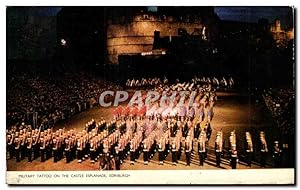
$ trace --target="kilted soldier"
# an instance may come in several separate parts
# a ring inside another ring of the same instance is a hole
[[[192,143],[192,139],[188,136],[185,142],[185,147],[186,161],[186,165],[189,166],[190,166],[191,158]]]
[[[158,142],[158,146],[159,158],[159,164],[162,165],[163,165],[164,156],[165,150],[165,141],[164,137],[161,137]]]
[[[171,143],[172,158],[172,164],[175,165],[176,165],[177,161],[178,151],[179,146],[178,148],[177,145],[178,144],[176,140],[176,136],[175,139],[174,137]]]
[[[236,169],[237,168],[238,158],[236,147],[234,144],[232,147],[231,153],[230,162],[232,169]]]
[[[135,161],[135,141],[133,140],[131,140],[130,145],[130,164],[133,165]]]
[[[221,162],[221,158],[223,145],[222,132],[220,131],[218,131],[215,143],[215,148],[216,162],[216,166],[219,167],[220,167]]]
[[[103,141],[103,153],[104,157],[108,157],[109,155],[110,143],[108,138],[105,138]]]
[[[115,148],[114,155],[115,166],[116,170],[120,170],[121,162],[119,151],[119,147],[116,146]]]
[[[145,139],[143,142],[143,154],[144,164],[147,165],[149,160],[149,156],[150,144],[149,139]]]
[[[59,142],[58,150],[59,160],[63,159],[63,155],[65,147],[65,140],[63,139],[65,139],[63,135],[60,135],[56,138],[58,138]]]
[[[274,164],[275,168],[280,168],[281,166],[281,153],[282,151],[279,146],[279,142],[277,141],[274,142],[273,154]]]
[[[267,144],[265,139],[265,135],[263,131],[260,134],[261,150],[260,149],[261,153],[261,167],[266,167],[266,159],[268,151]]]
[[[77,141],[77,157],[78,163],[81,163],[82,162],[83,152],[83,138],[79,137]]]
[[[76,145],[77,142],[75,134],[73,134],[71,142],[71,154],[72,160],[76,159],[76,153],[77,145],[76,147],[77,143]]]
[[[40,148],[38,141],[38,137],[35,135],[33,135],[32,138],[32,142],[33,156],[33,160],[34,160],[39,157],[39,146]]]
[[[251,165],[253,154],[253,145],[251,135],[249,132],[246,132],[246,161],[248,166],[251,167]]]
[[[98,139],[97,144],[98,142],[97,151],[97,158],[103,155],[103,150],[104,146],[103,143],[104,133],[100,132],[102,133],[98,135]]]
[[[85,134],[82,138],[82,146],[83,144],[82,153],[82,159],[83,161],[88,157],[88,153],[89,149],[88,151],[87,141],[87,137]]]
[[[155,153],[156,149],[156,142],[154,138],[155,138],[154,134],[153,136],[151,136],[148,142],[149,142],[149,148],[150,146],[149,153],[149,159],[152,159]]]
[[[20,141],[18,136],[17,135],[14,139],[15,154],[16,158],[16,162],[20,162]]]
[[[65,150],[66,163],[70,163],[71,159],[71,143],[70,139],[66,138],[65,141],[65,148],[64,152]]]
[[[59,159],[59,151],[58,153],[59,145],[59,140],[55,138],[53,140],[53,149],[52,147],[53,151],[54,159],[54,163],[56,163]]]
[[[201,139],[202,137],[203,139],[203,140],[205,143],[205,148],[204,159],[208,158],[207,157],[208,147],[208,140],[206,134],[207,134],[205,130],[205,129],[200,132],[200,137],[202,135]]]
[[[96,153],[97,147],[97,143],[96,139],[91,139],[90,142],[90,155],[91,163],[95,163],[96,155],[97,157]]]
[[[109,143],[108,148],[109,146],[108,151],[110,155],[110,157],[113,157],[114,152],[113,139],[113,135],[111,135],[107,138]]]
[[[47,138],[46,149],[46,159],[50,159],[52,156],[52,147],[53,145],[51,137],[48,135],[44,137]]]
[[[14,139],[12,135],[10,134],[8,134],[7,137],[7,150],[9,153],[9,159],[12,159],[13,158],[14,150],[13,141]]]
[[[170,150],[171,143],[170,138],[168,130],[164,135],[165,143],[164,155],[164,159],[167,157]]]
[[[26,139],[25,134],[22,134],[21,136],[21,132],[19,137],[20,141],[20,145],[21,159],[22,161],[25,157],[27,152],[26,143],[25,144]]]
[[[123,163],[124,155],[125,145],[125,141],[124,137],[120,137],[122,138],[120,139],[117,148],[118,146],[118,152],[120,159],[120,163],[122,164]]]
[[[47,141],[46,137],[41,137],[40,140],[40,148],[41,158],[41,162],[44,162],[45,160],[46,146]]]
[[[26,140],[27,148],[26,146],[27,150],[28,162],[31,162],[32,160],[32,138],[30,133],[29,132],[27,139]]]
[[[198,152],[199,156],[200,166],[203,166],[204,164],[205,157],[206,153],[206,138],[204,134],[206,133],[201,133],[198,141]]]

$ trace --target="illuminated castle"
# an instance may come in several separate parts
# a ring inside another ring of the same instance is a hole
[[[160,7],[154,11],[146,7],[136,7],[132,8],[126,7],[122,7],[118,9],[114,8],[109,12],[107,23],[107,62],[113,64],[118,64],[118,55],[136,55],[156,49],[153,47],[155,35],[162,38],[167,38],[171,42],[173,37],[178,37],[182,31],[190,35],[198,35],[204,40],[210,40],[209,28],[204,20],[206,20],[214,14],[213,8],[201,7],[202,8],[184,7]]]
[[[271,31],[274,40],[275,40],[278,47],[286,47],[288,42],[289,41],[294,39],[294,28],[291,28],[287,30],[283,30],[281,26],[280,20],[276,19],[274,23],[272,24],[270,28],[270,33]]]

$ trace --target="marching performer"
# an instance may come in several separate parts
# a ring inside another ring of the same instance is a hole
[[[274,164],[275,168],[277,168],[281,167],[281,153],[282,151],[279,146],[279,142],[277,141],[274,142],[273,154]]]
[[[77,157],[78,163],[81,163],[82,162],[83,152],[82,153],[83,149],[83,140],[79,135],[79,138],[77,140]]]
[[[20,143],[20,147],[21,159],[22,161],[25,157],[27,152],[26,143],[25,144],[26,138],[26,134],[23,133],[23,129],[22,131],[21,129],[19,137]]]
[[[250,132],[246,132],[246,161],[248,166],[251,167],[251,165],[253,154],[253,145],[251,136]]]
[[[231,152],[230,163],[232,167],[232,169],[236,169],[237,168],[238,158],[236,147],[236,145],[232,145],[232,146]]]
[[[95,163],[95,160],[97,156],[96,154],[97,146],[97,140],[94,138],[90,140],[90,155],[91,163]]]
[[[192,145],[192,141],[193,139],[188,136],[185,141],[185,147],[186,161],[186,165],[189,166],[190,166],[191,158]]]
[[[39,140],[38,141],[38,137],[36,134],[32,136],[32,142],[33,156],[33,160],[37,159],[39,156],[39,147],[40,147],[38,142]]]
[[[42,136],[41,135],[40,141],[39,145],[40,144],[41,161],[42,162],[46,161],[45,160],[46,146],[47,141],[46,137]]]
[[[59,145],[59,140],[56,138],[54,138],[53,141],[53,147],[54,159],[54,163],[56,163],[59,159],[59,151],[58,153]]]
[[[164,137],[161,137],[158,141],[158,145],[159,159],[159,164],[162,165],[163,165],[164,156],[165,150],[165,145],[166,145]]]
[[[29,162],[33,161],[32,160],[32,139],[31,134],[32,133],[28,132],[28,136],[26,140],[27,148],[28,163]]]
[[[265,138],[265,134],[262,130],[260,133],[260,138],[261,148],[260,153],[261,151],[261,167],[266,167],[266,159],[268,152],[267,143]]]
[[[216,162],[216,166],[219,167],[220,167],[221,162],[221,158],[223,146],[223,134],[220,130],[219,132],[218,130],[216,139],[215,144],[215,148]]]
[[[204,164],[205,157],[206,153],[206,135],[204,131],[203,130],[200,134],[198,141],[198,152],[199,156],[200,166],[203,166]]]
[[[14,139],[15,154],[16,158],[16,162],[20,162],[20,141],[18,136],[17,135]]]
[[[135,148],[136,146],[135,145],[135,141],[133,140],[131,140],[130,145],[130,164],[133,165],[135,161],[135,150],[136,152]]]
[[[65,150],[66,163],[70,163],[71,159],[71,139],[67,138],[65,140],[65,148],[64,152]]]
[[[9,153],[9,159],[12,159],[13,157],[14,150],[12,149],[14,148],[13,144],[14,140],[13,135],[9,134],[7,134],[7,150]]]
[[[177,156],[178,152],[178,148],[179,149],[177,141],[178,141],[176,137],[174,137],[171,142],[172,159],[172,164],[175,165],[176,165],[178,161],[177,160],[178,154]]]
[[[147,165],[149,160],[149,152],[150,146],[149,148],[150,144],[149,139],[145,139],[143,142],[143,152],[144,164]]]

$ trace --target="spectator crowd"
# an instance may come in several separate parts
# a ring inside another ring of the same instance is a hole
[[[121,88],[109,82],[98,79],[85,73],[80,73],[76,74],[65,74],[64,76],[54,77],[33,76],[31,75],[25,74],[12,77],[7,82],[7,124],[8,128],[19,126],[23,124],[30,125],[34,128],[42,127],[42,129],[46,129],[52,126],[57,122],[68,118],[77,113],[95,106],[98,102],[98,98],[101,93],[106,90],[117,90]]]

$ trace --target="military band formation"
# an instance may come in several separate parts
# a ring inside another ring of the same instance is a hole
[[[16,163],[26,159],[30,162],[38,159],[42,162],[53,158],[53,162],[65,161],[66,163],[75,162],[81,163],[89,161],[92,164],[99,163],[101,169],[115,169],[119,170],[122,164],[127,161],[133,165],[142,157],[144,165],[148,165],[150,161],[154,160],[154,156],[158,155],[158,164],[162,165],[166,164],[166,160],[171,157],[171,164],[176,166],[181,158],[185,158],[186,166],[190,166],[192,158],[198,158],[198,166],[203,167],[208,157],[209,143],[213,132],[211,122],[214,117],[214,105],[217,100],[217,96],[214,89],[208,84],[200,85],[194,82],[189,83],[177,83],[172,85],[162,84],[154,88],[161,93],[173,90],[187,90],[191,92],[196,90],[196,101],[191,106],[186,100],[185,104],[178,107],[170,107],[170,102],[166,103],[165,107],[160,107],[156,101],[147,106],[119,106],[114,109],[113,113],[113,120],[107,121],[102,118],[98,121],[93,119],[87,123],[82,129],[60,129],[54,130],[53,128],[44,130],[38,129],[32,129],[22,124],[19,128],[14,127],[7,130],[7,147],[8,159],[16,158]],[[228,141],[228,145],[225,149],[225,141],[223,131],[216,131],[214,146],[215,166],[221,167],[225,152],[229,156],[231,168],[236,170],[239,160],[239,153],[237,147],[238,143],[235,130],[231,132]],[[253,139],[250,132],[245,132],[245,147],[246,163],[250,168],[253,161],[254,152]],[[259,136],[260,140],[260,149],[261,157],[260,161],[261,167],[266,167],[266,159],[268,155],[268,149],[265,132],[261,131]],[[281,150],[278,142],[276,141],[273,148],[273,155],[275,167],[280,167],[281,154]],[[113,159],[114,168],[109,164]],[[179,101],[179,94],[174,101]]]

